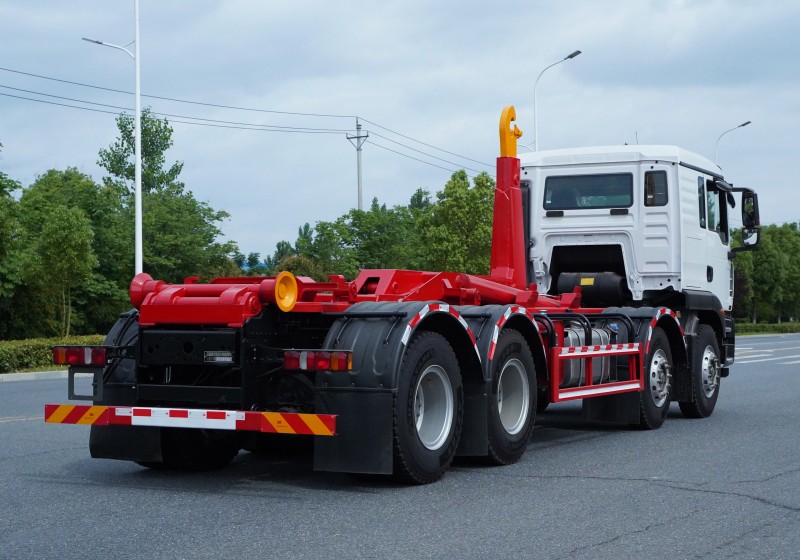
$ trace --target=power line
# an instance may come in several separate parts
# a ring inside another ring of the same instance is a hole
[[[339,118],[356,118],[356,115],[347,115],[283,111],[241,107],[179,99],[161,96],[142,94],[142,97],[189,104],[246,111],[301,116]],[[63,83],[105,91],[129,95],[133,95],[133,92],[89,84],[67,80],[1,67],[0,70],[18,74]]]
[[[265,125],[254,123],[246,123],[164,113],[153,112],[154,115],[169,117],[173,123],[207,126],[232,129],[281,132],[328,133],[345,133],[350,131],[341,129],[315,129],[303,127],[290,127],[274,125]],[[17,88],[0,84],[1,88],[57,99],[130,112],[130,108],[45,93],[21,88]],[[0,93],[5,96],[30,101],[109,114],[117,114],[116,112],[93,109],[63,103],[49,102],[22,96]],[[458,163],[452,162],[406,145],[374,132],[374,135],[405,148],[421,154],[461,168]],[[408,155],[373,142],[369,142],[375,146],[419,162],[428,164],[452,172],[453,170]],[[464,169],[478,173],[482,172],[465,166]]]
[[[447,154],[491,168],[494,166],[438,147],[416,139],[383,126],[367,119],[353,115],[296,112],[261,109],[194,101],[169,97],[143,94],[142,96],[148,98],[195,105],[244,111],[312,117],[339,118],[358,118],[376,127],[411,141]],[[0,67],[2,71],[73,85],[121,94],[132,95],[132,92],[52,77],[34,73],[16,70],[4,67]],[[438,159],[432,155],[418,150],[413,150]]]
[[[169,122],[176,123],[219,128],[273,132],[316,134],[342,134],[338,131],[326,131],[321,129],[317,130],[313,129],[309,130],[297,129],[285,129],[265,128],[269,125],[248,125],[244,122],[241,126],[180,120],[180,118],[195,118],[193,117],[180,117]],[[27,97],[4,93],[0,93],[0,96],[8,97],[40,103],[106,114],[118,115],[118,112],[79,106]],[[128,108],[123,110],[130,111]]]
[[[437,147],[420,141],[400,133],[368,120],[368,119],[361,117],[361,120],[396,135],[413,141],[426,146],[460,158],[493,168],[494,166],[481,161],[472,159]]]
[[[463,168],[466,170],[472,171],[476,173],[481,173],[482,171],[467,167],[451,161],[446,160],[406,145],[379,134],[373,131],[370,131],[373,135],[413,151],[427,156],[440,161]]]
[[[367,140],[366,143],[396,154],[431,166],[453,173],[457,171],[456,169],[449,168],[430,162],[414,157],[392,149],[377,143],[371,140]]]
[[[214,123],[226,124],[250,127],[257,127],[269,129],[292,131],[326,132],[335,133],[345,133],[350,131],[346,129],[327,129],[304,127],[293,127],[277,125],[267,125],[256,123],[245,123],[233,121],[228,121],[167,113],[153,112],[152,114],[165,117],[171,117],[182,119],[189,119]],[[69,101],[97,106],[119,109],[125,111],[131,111],[130,108],[94,102],[67,97],[7,86],[0,84],[0,88],[8,89],[32,94]]]
[[[219,121],[206,123],[178,120],[182,118],[195,118],[193,117],[180,117],[169,122],[217,128],[275,132],[316,133],[341,134],[337,131],[284,129],[277,130],[270,128],[263,128],[269,125],[258,125],[243,123],[239,126],[231,124],[214,124]],[[111,111],[78,106],[69,104],[32,98],[10,94],[0,92],[0,96],[13,98],[45,104],[107,114],[118,115],[117,111]],[[367,141],[369,144],[409,159],[435,167],[452,173],[458,170],[449,168],[402,153],[372,141]],[[117,108],[130,112],[127,108],[79,100],[51,95],[51,97],[112,108]],[[31,91],[18,88],[7,88],[22,91]],[[451,162],[445,162],[458,166]],[[383,139],[391,140],[382,136]],[[0,87],[9,87],[0,85]]]

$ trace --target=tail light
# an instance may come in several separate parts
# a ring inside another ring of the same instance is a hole
[[[352,370],[352,353],[345,351],[325,351],[319,350],[299,351],[292,350],[284,352],[284,369],[293,371],[297,370],[306,371],[347,371]]]
[[[106,347],[74,346],[56,346],[52,348],[53,356],[53,363],[56,365],[81,366],[106,366],[108,355]]]

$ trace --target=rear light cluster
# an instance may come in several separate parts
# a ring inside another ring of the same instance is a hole
[[[53,364],[58,365],[81,366],[106,366],[108,356],[106,347],[72,346],[56,346],[52,348],[53,356]]]
[[[352,370],[352,353],[344,351],[322,351],[318,350],[310,351],[295,351],[293,350],[284,352],[284,370],[330,371],[347,371]]]

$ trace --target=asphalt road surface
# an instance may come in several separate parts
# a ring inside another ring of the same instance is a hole
[[[738,361],[723,385],[715,414],[706,420],[685,420],[675,406],[661,430],[646,432],[585,423],[576,404],[556,405],[539,417],[530,449],[518,465],[489,467],[459,459],[441,482],[426,486],[399,486],[386,479],[313,472],[309,457],[263,457],[243,452],[227,470],[200,474],[150,471],[131,463],[89,459],[87,427],[43,424],[43,403],[66,403],[66,380],[0,382],[0,558],[116,558],[400,558],[757,559],[795,559],[800,557],[800,423],[797,411],[800,398],[800,335],[739,338]]]

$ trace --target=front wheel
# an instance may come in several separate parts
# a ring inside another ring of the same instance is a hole
[[[401,480],[422,484],[433,482],[441,478],[451,463],[457,448],[463,417],[463,394],[459,365],[454,352],[445,338],[437,333],[424,331],[417,334],[408,345],[400,370],[399,387],[395,398],[394,415],[394,475]]]
[[[644,364],[644,389],[640,394],[640,419],[639,426],[644,429],[657,429],[662,425],[666,418],[670,402],[670,394],[672,375],[672,357],[668,339],[662,328],[656,327],[653,331],[648,352]]]
[[[690,373],[692,385],[693,401],[679,402],[680,409],[684,416],[691,418],[704,418],[710,416],[713,412],[718,398],[721,372],[719,345],[714,331],[709,325],[700,325],[692,347],[693,358],[692,363],[692,369]]]
[[[535,366],[531,352],[523,336],[517,331],[508,329],[501,332],[497,342],[496,355],[492,367],[492,387],[489,399],[488,422],[488,440],[489,459],[494,464],[505,465],[517,462],[526,450],[534,425],[537,397]]]

